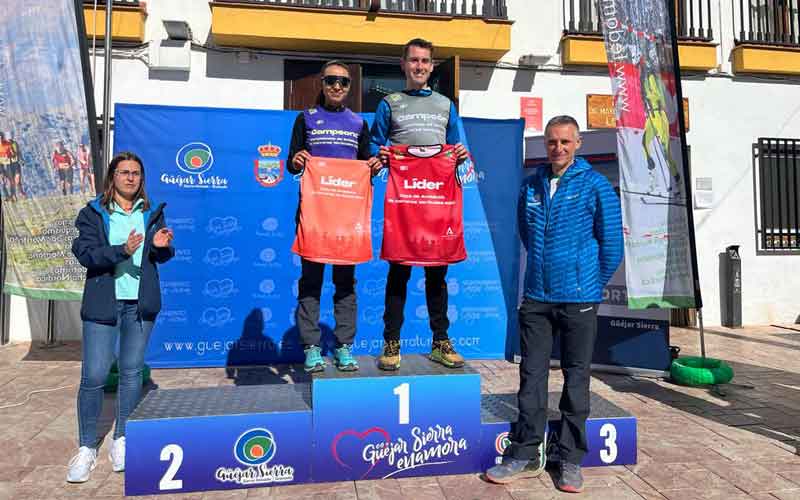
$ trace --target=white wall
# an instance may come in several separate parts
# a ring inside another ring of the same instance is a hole
[[[695,177],[712,177],[716,203],[712,209],[695,211],[699,269],[707,324],[719,324],[718,254],[729,244],[742,244],[743,320],[745,324],[793,323],[800,312],[795,281],[789,271],[800,262],[798,256],[756,256],[751,144],[759,137],[800,137],[800,78],[752,78],[731,76],[730,51],[734,44],[730,2],[714,1],[712,20],[720,67],[709,74],[684,74],[684,95],[690,99],[691,130],[688,135]],[[609,77],[604,69],[564,68],[560,65],[559,42],[562,30],[561,0],[508,0],[509,17],[515,21],[512,30],[512,48],[498,66],[464,61],[461,74],[461,109],[463,115],[496,118],[518,118],[520,96],[542,96],[544,121],[557,114],[572,114],[585,129],[586,123],[585,98],[588,93],[611,94]],[[192,51],[190,72],[151,71],[145,61],[147,51],[116,50],[113,65],[112,102],[266,109],[283,109],[283,55],[251,54],[250,63],[242,64],[235,52],[219,52],[196,48]],[[206,0],[173,0],[148,2],[146,41],[157,41],[166,37],[161,19],[187,20],[197,43],[207,43],[210,26],[210,10]],[[11,298],[11,339],[24,340],[44,338],[45,302]],[[60,338],[80,338],[77,304],[59,306],[57,331]],[[102,111],[103,58],[98,55],[95,96],[98,114]],[[532,55],[540,66],[536,69],[513,69],[521,56]]]

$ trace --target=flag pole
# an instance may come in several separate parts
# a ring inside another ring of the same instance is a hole
[[[676,5],[675,0],[666,0],[666,5],[668,12],[675,83],[682,158],[684,169],[684,187],[686,194],[688,228],[695,307],[697,311],[700,334],[701,356],[705,360],[705,351],[704,330],[702,316],[702,297],[698,273],[697,252],[693,210],[691,194],[692,193],[691,176],[686,136],[686,118],[684,114],[683,99],[676,19]]]

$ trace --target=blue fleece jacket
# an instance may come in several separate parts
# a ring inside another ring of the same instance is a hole
[[[526,297],[542,302],[553,303],[598,303],[602,301],[603,289],[620,264],[623,254],[623,240],[620,201],[608,180],[601,174],[593,170],[589,163],[578,157],[562,176],[555,194],[550,198],[550,167],[543,167],[523,182],[519,196],[518,211],[520,236],[527,252],[524,292]]]

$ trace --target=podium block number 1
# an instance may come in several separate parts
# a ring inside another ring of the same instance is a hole
[[[600,458],[602,462],[608,464],[613,463],[616,459],[618,454],[618,450],[616,442],[617,436],[617,431],[615,426],[610,423],[603,424],[600,429],[600,436],[606,439],[604,440],[605,447],[600,450]]]
[[[159,483],[159,490],[178,490],[183,488],[183,481],[174,479],[182,463],[183,457],[183,450],[178,444],[169,444],[161,450],[160,461],[171,461],[169,466]]]
[[[393,389],[393,394],[397,396],[399,400],[398,411],[398,423],[402,425],[409,424],[410,422],[410,387],[408,383],[403,383]]]

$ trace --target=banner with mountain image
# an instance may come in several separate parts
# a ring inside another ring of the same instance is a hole
[[[598,4],[604,36],[615,106],[620,177],[620,191],[623,213],[628,303],[630,309],[657,307],[696,307],[692,253],[690,205],[691,198],[685,178],[688,172],[683,160],[677,93],[677,82],[672,49],[673,41],[668,6],[672,2],[644,0],[600,0]]]
[[[71,242],[77,234],[74,224],[76,214],[95,193],[89,126],[87,95],[85,91],[81,46],[75,3],[40,0],[8,0],[4,6],[7,15],[0,17],[0,196],[2,200],[5,246],[8,262],[3,290],[9,293],[44,299],[78,300],[81,296],[86,272],[71,254]]]

